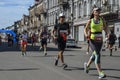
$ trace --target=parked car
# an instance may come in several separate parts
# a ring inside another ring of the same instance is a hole
[[[66,46],[67,47],[77,47],[77,41],[74,39],[67,39]]]

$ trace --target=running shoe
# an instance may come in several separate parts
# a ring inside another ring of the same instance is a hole
[[[39,49],[40,53],[41,52],[43,48],[41,46]]]
[[[62,64],[63,68],[64,69],[68,67],[68,65],[66,64]]]
[[[86,54],[89,54],[89,52],[86,52]]]
[[[24,56],[24,52],[22,52],[22,56]]]
[[[24,54],[25,55],[27,55],[25,51]]]
[[[86,61],[84,64],[84,71],[85,73],[89,73],[89,66],[88,68]]]
[[[47,53],[44,53],[45,56],[47,56]]]
[[[106,76],[103,71],[99,73],[99,77],[97,78],[101,79],[106,77]]]
[[[55,66],[59,65],[58,64],[58,60],[59,59],[55,58]]]
[[[112,56],[111,52],[110,55],[111,56]]]

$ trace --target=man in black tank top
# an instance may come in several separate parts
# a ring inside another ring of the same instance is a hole
[[[64,60],[63,53],[65,49],[66,45],[67,35],[71,34],[70,33],[70,31],[69,24],[65,22],[65,17],[62,13],[61,15],[60,13],[59,18],[60,23],[56,25],[55,26],[53,30],[53,35],[55,32],[56,34],[52,36],[55,38],[53,39],[57,39],[58,46],[59,52],[57,57],[55,61],[55,66],[57,66],[59,58],[61,61],[64,69],[65,68],[67,67],[67,64],[64,63]]]
[[[40,36],[41,42],[41,46],[40,51],[43,47],[44,51],[44,55],[46,56],[47,54],[47,43],[48,33],[46,29],[47,28],[43,28],[41,33]]]

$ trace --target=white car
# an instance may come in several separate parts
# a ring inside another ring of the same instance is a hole
[[[67,39],[66,46],[67,47],[77,47],[77,43],[75,39]]]

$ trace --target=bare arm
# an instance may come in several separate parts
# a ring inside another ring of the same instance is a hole
[[[108,26],[107,28],[106,22],[104,18],[102,18],[103,20],[103,29],[105,32],[107,36],[109,33]]]
[[[88,21],[84,29],[84,33],[86,37],[88,37],[88,33],[91,20],[88,20]]]
[[[54,29],[53,28],[52,35],[55,39],[56,36],[55,35],[56,29]]]

